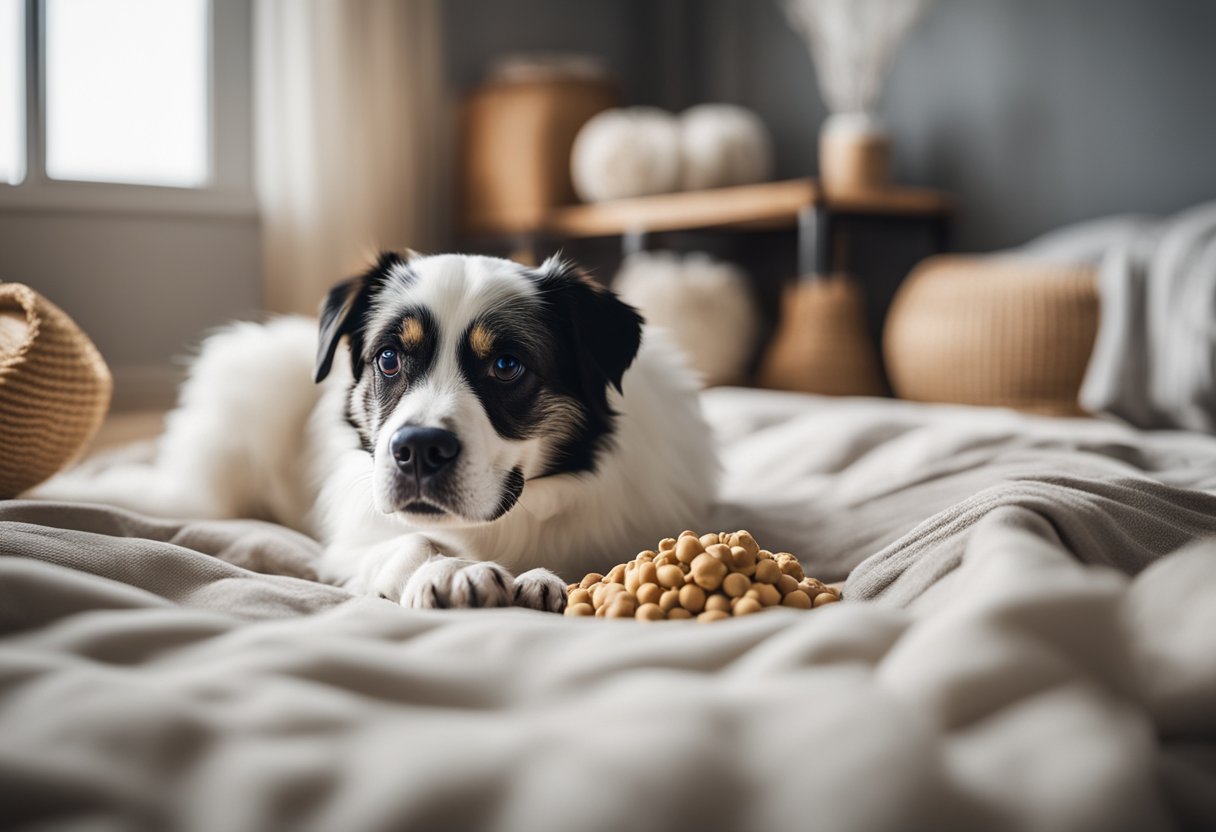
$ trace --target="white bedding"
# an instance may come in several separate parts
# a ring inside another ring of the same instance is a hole
[[[218,829],[866,829],[1157,829],[1216,825],[1216,543],[1200,539],[1216,532],[1216,441],[1188,434],[1145,434],[1098,422],[1033,419],[1003,412],[724,390],[707,395],[707,410],[722,436],[729,477],[717,526],[749,525],[763,544],[797,551],[819,578],[849,577],[845,603],[806,613],[781,610],[712,625],[569,619],[521,610],[416,612],[274,572],[306,577],[315,544],[266,524],[158,524],[108,509],[27,503],[0,504],[0,825]]]

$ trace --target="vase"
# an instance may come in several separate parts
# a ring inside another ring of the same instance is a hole
[[[789,284],[784,291],[780,324],[763,358],[757,374],[757,381],[761,387],[839,396],[882,396],[886,391],[877,352],[866,328],[865,307],[860,286],[846,275],[835,274]]]
[[[886,187],[889,181],[889,137],[877,119],[865,112],[836,113],[827,118],[820,130],[819,145],[820,178],[826,190],[835,193],[863,192],[876,190]]]

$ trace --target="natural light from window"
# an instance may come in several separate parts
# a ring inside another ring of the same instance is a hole
[[[115,182],[187,187],[204,185],[208,179],[208,1],[196,0],[45,0],[46,84],[46,172],[53,179]]]
[[[25,178],[25,31],[24,0],[0,0],[0,184],[18,184]]]

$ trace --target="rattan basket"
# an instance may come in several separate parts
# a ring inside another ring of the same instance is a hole
[[[0,498],[12,498],[53,475],[80,453],[97,431],[106,414],[112,391],[111,374],[96,347],[65,313],[26,285],[0,282]]]
[[[1079,415],[1078,394],[1098,330],[1099,308],[1095,270],[1090,266],[1057,265],[1009,256],[942,255],[922,262],[897,292],[885,324],[884,347],[886,369],[895,395],[905,399],[1006,407],[1054,415]]]

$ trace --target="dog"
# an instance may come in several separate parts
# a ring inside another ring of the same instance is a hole
[[[314,535],[326,546],[318,571],[321,579],[414,608],[521,606],[559,612],[565,605],[566,579],[607,567],[679,530],[705,524],[720,471],[709,427],[700,413],[698,382],[676,350],[629,305],[556,256],[535,269],[492,257],[385,253],[367,271],[333,287],[324,302],[318,324],[301,317],[232,325],[203,341],[150,465],[124,466],[52,480],[37,496],[103,501],[154,515],[204,519],[251,517],[275,521]]]

